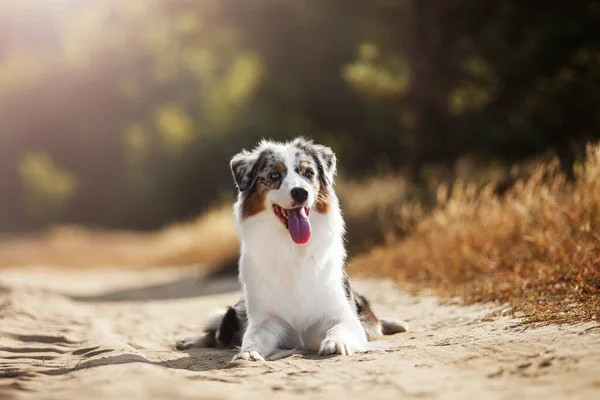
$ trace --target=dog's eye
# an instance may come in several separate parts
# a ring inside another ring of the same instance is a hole
[[[273,172],[269,174],[269,179],[272,180],[276,180],[280,178],[281,176],[281,174],[277,172]]]
[[[314,176],[314,172],[313,170],[309,168],[310,169],[306,169],[306,171],[304,173],[306,177],[310,179]]]

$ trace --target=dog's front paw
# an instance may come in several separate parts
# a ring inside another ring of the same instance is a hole
[[[350,346],[346,343],[340,340],[334,339],[326,339],[321,342],[319,351],[319,355],[323,356],[328,355],[340,355],[344,356],[352,354],[352,350]]]
[[[254,361],[265,361],[264,357],[257,351],[243,351],[233,357],[232,362],[235,361],[239,360]]]

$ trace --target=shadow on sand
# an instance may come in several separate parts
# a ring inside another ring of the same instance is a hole
[[[132,301],[165,300],[189,298],[212,295],[231,292],[239,290],[239,284],[236,278],[237,270],[237,260],[226,263],[214,272],[207,274],[201,272],[191,273],[188,275],[170,282],[162,283],[149,286],[116,291],[92,296],[69,296],[73,300],[83,302],[109,302]]]
[[[71,368],[50,368],[46,370],[39,370],[36,372],[47,375],[61,375],[84,369],[113,365],[136,363],[141,363],[173,369],[184,369],[192,371],[205,371],[228,368],[230,366],[229,362],[236,353],[236,350],[210,349],[196,349],[185,352],[187,355],[172,360],[158,361],[151,361],[139,354],[126,353],[110,356],[106,356],[82,362],[76,366]]]
[[[38,370],[39,373],[52,376],[65,374],[84,369],[93,368],[104,366],[134,363],[143,363],[173,369],[182,369],[199,372],[231,368],[242,367],[245,365],[255,365],[254,363],[244,361],[231,363],[232,358],[239,350],[233,349],[197,348],[183,351],[183,353],[188,355],[177,359],[154,362],[149,360],[141,355],[128,353],[104,357],[83,362],[72,368],[50,368],[46,370]],[[335,357],[333,356],[319,356],[305,352],[300,351],[298,352],[291,352],[284,356],[278,357],[277,360],[285,359],[293,356],[298,355],[307,360],[320,360]]]

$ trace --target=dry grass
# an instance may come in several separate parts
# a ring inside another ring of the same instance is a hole
[[[438,206],[417,224],[413,234],[385,246],[376,248],[367,254],[353,259],[351,270],[369,276],[388,277],[420,287],[433,287],[446,296],[459,296],[467,302],[490,301],[509,303],[513,312],[525,312],[528,322],[568,322],[600,320],[600,146],[589,146],[585,163],[575,169],[576,181],[569,183],[559,170],[557,161],[537,166],[530,177],[524,181],[519,181],[501,197],[494,193],[494,184],[478,189],[477,185],[458,181],[451,191],[441,184],[437,190]]]
[[[511,175],[530,173],[532,166],[525,163],[512,171],[503,166],[489,165],[484,168],[465,158],[458,160],[452,168],[434,165],[427,166],[422,170],[423,184],[415,186],[401,174],[378,176],[356,181],[342,181],[337,184],[336,190],[340,198],[346,222],[349,254],[354,255],[370,250],[375,246],[390,245],[415,231],[416,227],[432,209],[436,207],[439,188],[453,181],[467,181],[478,187],[494,182],[511,180]]]
[[[350,254],[364,253],[352,258],[350,271],[358,274],[377,277],[390,277],[413,289],[434,288],[447,299],[458,296],[467,302],[492,301],[510,304],[510,310],[524,312],[529,322],[556,322],[587,321],[600,318],[600,146],[589,147],[585,163],[576,169],[576,182],[568,182],[560,172],[556,161],[528,163],[511,172],[501,168],[481,169],[463,160],[451,171],[433,168],[425,172],[425,184],[420,187],[411,186],[400,176],[385,176],[357,182],[339,182],[337,188],[348,225]],[[62,227],[34,237],[0,240],[0,265],[57,265],[77,267],[106,266],[147,267],[161,265],[224,265],[238,257],[238,245],[230,203],[211,211],[189,223],[175,225],[154,233],[92,231],[84,228]],[[497,181],[512,177],[526,176],[501,195],[496,194]],[[451,189],[445,182],[454,182]]]
[[[357,181],[341,182],[337,184],[336,190],[339,196],[347,227],[347,237],[350,256],[370,250],[375,246],[390,243],[412,231],[416,222],[422,218],[422,208],[420,203],[410,203],[411,184],[401,176],[389,175]]]
[[[127,267],[178,266],[200,264],[219,266],[237,257],[239,246],[230,205],[226,205],[219,208],[211,210],[195,220],[187,223],[176,224],[157,232],[145,233],[92,230],[87,228],[63,226],[35,236],[19,238],[10,238],[0,241],[0,266],[41,265],[50,265],[70,267],[89,267],[118,266]]]

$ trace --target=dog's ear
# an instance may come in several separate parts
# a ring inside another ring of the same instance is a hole
[[[333,185],[334,181],[334,178],[336,174],[337,162],[336,156],[331,148],[323,145],[313,144],[311,146],[314,156],[316,156],[322,167],[326,185]]]
[[[258,154],[247,152],[244,148],[240,153],[236,154],[230,161],[230,166],[234,180],[240,192],[244,191],[251,185],[253,177],[253,168],[258,158]]]

